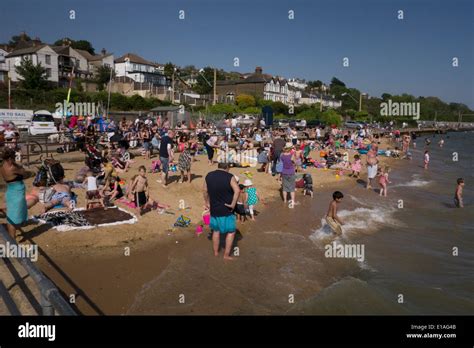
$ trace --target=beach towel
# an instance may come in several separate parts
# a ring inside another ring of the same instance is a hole
[[[71,212],[65,211],[59,211],[49,212],[33,217],[33,219],[41,224],[48,224],[59,231],[67,231],[81,229],[89,229],[97,227],[109,226],[123,224],[135,224],[138,220],[134,215],[123,209],[118,207],[114,207],[105,209],[103,207],[86,210],[82,207]]]
[[[6,194],[5,196],[7,212],[7,223],[14,225],[20,225],[27,221],[28,217],[27,210],[27,205],[25,197],[25,186],[23,181],[16,181],[7,184]]]

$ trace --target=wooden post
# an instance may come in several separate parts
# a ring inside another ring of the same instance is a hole
[[[216,103],[217,94],[216,92],[216,88],[217,72],[215,67],[214,70],[214,77],[213,94],[213,105],[217,104]]]

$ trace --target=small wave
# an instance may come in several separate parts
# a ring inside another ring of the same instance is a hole
[[[370,208],[360,207],[353,210],[341,210],[338,214],[345,224],[342,227],[342,235],[337,237],[335,240],[340,240],[351,234],[356,234],[361,232],[368,233],[376,231],[384,224],[400,224],[391,217],[396,209],[380,208],[382,207]],[[334,235],[331,228],[327,224],[323,217],[321,220],[321,227],[317,229],[308,237],[314,242],[325,240],[330,238],[334,238]]]
[[[422,187],[430,184],[432,182],[430,181],[429,181],[421,179],[419,175],[415,174],[412,180],[408,182],[404,183],[396,184],[392,186],[395,187]]]

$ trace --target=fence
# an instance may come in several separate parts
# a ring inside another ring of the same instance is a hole
[[[77,315],[70,305],[61,295],[57,288],[32,262],[32,261],[25,257],[18,257],[19,262],[33,280],[40,291],[41,296],[40,301],[42,311],[42,315],[49,316],[55,315],[56,311],[59,315],[70,316],[75,316]],[[19,247],[17,243],[7,232],[3,226],[0,226],[0,236],[11,245]]]

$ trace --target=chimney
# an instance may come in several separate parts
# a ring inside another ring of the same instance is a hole
[[[107,52],[105,48],[102,48],[101,53],[104,57],[105,56]]]
[[[255,68],[255,73],[258,74],[262,74],[262,67],[259,66]]]

